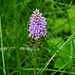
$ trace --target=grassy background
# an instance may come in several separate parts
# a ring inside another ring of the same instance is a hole
[[[29,45],[35,43],[32,39],[28,37],[29,33],[28,31],[29,25],[29,23],[30,17],[33,12],[36,8],[40,10],[40,12],[42,12],[44,17],[46,18],[47,24],[47,34],[45,40],[45,42],[43,42],[42,46],[38,52],[37,65],[37,75],[75,75],[75,1],[73,0],[4,0],[0,1],[0,13],[1,19],[0,25],[1,23],[0,32],[0,69],[0,75],[4,75],[3,72],[4,66],[3,68],[2,50],[2,44],[3,46],[4,55],[6,74],[9,75],[33,75],[34,67],[33,69],[34,63],[33,61],[34,59],[35,48]],[[2,36],[1,33],[1,29],[2,31]]]

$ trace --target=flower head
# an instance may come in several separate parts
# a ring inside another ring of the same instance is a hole
[[[30,19],[30,23],[29,26],[30,24],[29,29],[29,33],[30,31],[29,37],[30,37],[35,40],[37,40],[42,37],[45,37],[46,35],[46,27],[47,23],[46,20],[45,22],[46,18],[42,17],[42,12],[41,14],[37,8],[34,12],[33,10],[34,15],[33,13],[31,18],[30,16],[31,21]]]

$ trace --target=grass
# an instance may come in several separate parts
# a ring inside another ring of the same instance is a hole
[[[1,16],[0,19],[0,34],[1,40],[1,44],[2,56],[3,67],[5,67],[4,55],[3,47],[3,43],[2,34],[1,23]],[[3,69],[4,75],[6,75],[6,72],[5,68]]]
[[[1,18],[0,21],[0,75],[34,75],[34,62],[35,48],[32,46],[28,46],[30,45],[34,45],[32,44],[36,42],[35,41],[28,37],[29,33],[28,28],[29,30],[29,23],[30,17],[33,12],[36,8],[41,12],[46,19],[47,25],[47,34],[45,38],[45,42],[42,43],[41,47],[37,52],[37,63],[35,67],[36,69],[37,75],[74,75],[75,73],[75,13],[74,15],[75,9],[75,1],[73,0],[36,0],[2,0],[0,3],[1,8],[0,13]]]

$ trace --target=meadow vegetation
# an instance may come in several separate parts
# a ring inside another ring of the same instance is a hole
[[[42,43],[41,48],[40,47],[37,53],[37,66],[36,64],[37,70],[37,75],[75,75],[75,1],[73,0],[1,0],[0,3],[0,75],[29,75],[34,75],[34,62],[35,46],[35,41],[28,37],[29,33],[28,28],[29,30],[29,25],[31,14],[33,14],[33,10],[34,12],[36,8],[41,12],[46,19],[47,24],[46,28],[47,30],[47,34],[43,43],[43,41],[39,42]],[[6,73],[4,74],[4,70]],[[4,62],[4,66],[3,64]]]

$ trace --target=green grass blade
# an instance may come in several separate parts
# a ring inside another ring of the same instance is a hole
[[[0,19],[0,34],[1,38],[0,36],[1,39],[1,43],[2,55],[3,67],[5,67],[4,55],[3,47],[3,43],[2,34],[1,22],[1,16]],[[6,72],[5,68],[3,69],[4,75],[6,75]]]

